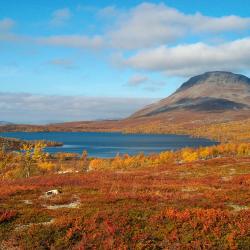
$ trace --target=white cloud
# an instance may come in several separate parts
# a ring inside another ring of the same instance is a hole
[[[141,85],[147,82],[149,79],[147,76],[141,75],[135,75],[133,76],[129,79],[128,84],[130,86],[136,86]]]
[[[51,25],[58,26],[65,24],[65,22],[66,22],[70,19],[72,15],[69,9],[67,8],[62,8],[57,10],[52,13],[52,18],[50,22]]]
[[[49,96],[28,94],[0,93],[0,115],[1,119],[6,121],[23,123],[27,122],[35,123],[71,121],[106,119],[115,119],[124,118],[130,115],[137,110],[155,101],[157,99],[143,98],[119,98],[97,97],[71,96]]]
[[[105,18],[110,18],[117,17],[120,13],[116,7],[114,6],[107,6],[107,7],[100,9],[97,13],[98,17]]]
[[[0,21],[0,31],[7,31],[11,29],[15,24],[14,20],[13,20],[9,18],[5,18],[1,20]]]
[[[138,70],[155,71],[165,72],[169,75],[182,76],[190,76],[207,71],[218,70],[240,71],[249,70],[250,64],[250,37],[233,41],[218,45],[210,45],[202,43],[189,44],[172,47],[161,46],[157,48],[144,50],[140,51],[136,54],[128,58],[123,61],[124,65],[131,67]]]
[[[205,32],[218,33],[223,32],[234,31],[249,30],[250,28],[250,18],[245,18],[233,15],[220,17],[210,17],[204,16],[198,13],[195,16],[191,17],[189,17],[190,21],[189,22],[191,27],[193,27],[194,31],[195,32],[199,33],[200,32]]]
[[[135,74],[137,75],[134,75],[130,78],[125,86],[132,87],[139,87],[147,91],[153,92],[155,91],[159,91],[159,89],[161,89],[166,86],[166,84],[165,82],[153,79],[152,79],[147,76],[139,74]]]
[[[210,39],[214,39],[218,38],[215,34],[222,36],[227,32],[233,32],[233,34],[242,31],[250,31],[250,18],[231,15],[219,17],[205,16],[199,13],[190,14],[186,14],[174,8],[171,8],[165,4],[142,3],[142,4],[127,10],[118,9],[114,6],[109,6],[98,11],[96,9],[97,16],[108,17],[112,17],[112,26],[109,19],[105,24],[111,28],[102,33],[97,33],[91,36],[78,34],[54,35],[37,38],[26,36],[27,42],[34,41],[41,45],[46,45],[61,46],[77,48],[118,48],[123,50],[151,48],[172,43],[180,42],[182,38],[190,37],[200,39],[200,34],[209,34]],[[51,23],[57,24],[61,24],[70,19],[72,14],[68,8],[57,10],[53,13]],[[0,37],[3,40],[18,42],[18,39],[25,39],[22,36],[13,34],[6,34]],[[3,19],[0,23],[0,31],[1,26],[7,28],[13,26],[13,20],[9,19]]]
[[[0,41],[17,43],[18,44],[33,44],[42,46],[47,45],[45,46],[64,47],[73,48],[86,49],[84,48],[96,50],[94,49],[100,49],[104,47],[104,41],[102,37],[100,36],[95,36],[91,37],[84,35],[57,35],[38,37],[38,38],[30,36],[20,35],[8,32],[5,32],[1,33],[0,31]]]
[[[81,48],[88,48],[97,49],[102,47],[103,45],[103,41],[102,37],[98,36],[90,37],[82,35],[57,35],[59,36],[55,36],[41,37],[37,39],[36,38],[36,42],[41,45],[60,46],[66,47]]]
[[[117,23],[113,25],[114,28],[109,32],[108,37],[111,41],[111,46],[126,49],[138,49],[160,45],[175,41],[179,38],[190,35],[196,35],[202,33],[220,33],[232,31],[249,30],[250,28],[250,18],[245,18],[237,16],[211,17],[205,16],[199,13],[191,14],[185,14],[176,9],[169,7],[163,3],[159,4],[143,3],[134,8],[120,14]]]
[[[15,42],[17,40],[17,36],[11,32],[11,30],[15,25],[15,21],[13,19],[7,18],[5,18],[0,20],[0,41],[8,41]]]
[[[249,69],[249,37],[239,40],[227,42],[223,44],[219,44],[217,34],[223,35],[218,37],[224,39],[223,34],[227,32],[232,32],[234,38],[238,31],[250,31],[250,17],[228,16],[217,17],[205,16],[199,13],[190,14],[186,14],[176,9],[168,7],[166,4],[143,3],[135,7],[127,10],[121,10],[111,6],[98,10],[93,11],[98,15],[105,17],[112,16],[112,21],[108,20],[104,20],[104,27],[110,26],[110,29],[102,34],[88,35],[80,34],[55,35],[35,37],[31,36],[24,36],[8,32],[14,26],[14,21],[8,18],[0,20],[0,40],[10,42],[14,42],[18,44],[25,43],[43,46],[66,47],[80,49],[91,49],[96,50],[109,48],[104,52],[111,53],[112,63],[117,66],[125,65],[134,69],[165,72],[170,75],[181,76],[188,76],[210,70],[227,70],[238,71]],[[66,8],[54,11],[52,20],[56,23],[62,23],[68,20],[71,16],[70,10]],[[181,41],[189,41],[185,38],[191,38],[195,41],[202,41],[192,44],[184,44],[173,46],[173,44],[180,44]],[[210,41],[215,41],[212,46],[201,40],[203,34],[207,34]],[[135,85],[141,79],[130,79],[129,85]],[[50,63],[60,65],[66,65],[68,62],[59,61]],[[122,50],[114,50],[118,48]],[[128,57],[123,55],[131,55]]]

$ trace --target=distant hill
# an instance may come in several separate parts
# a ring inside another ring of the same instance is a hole
[[[214,72],[209,72],[190,78],[187,82],[183,83],[179,89],[170,96],[154,104],[148,106],[132,115],[131,118],[148,117],[179,110],[205,112],[213,113],[218,112],[242,110],[250,110],[250,79],[245,76],[228,72],[216,71]]]
[[[0,126],[11,125],[14,123],[4,121],[0,121]]]

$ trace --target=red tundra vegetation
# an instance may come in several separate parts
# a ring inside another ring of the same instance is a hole
[[[43,152],[44,144],[38,143],[34,149],[25,144],[21,153],[7,152],[0,152],[0,249],[184,249],[249,249],[250,245],[250,142],[238,136],[239,140],[230,139],[228,143],[196,149],[188,148],[173,152],[168,151],[148,156],[141,154],[134,156],[126,155],[122,156],[118,155],[113,159],[90,159],[85,152],[80,156],[69,154],[48,155]],[[226,137],[234,138],[235,129]]]
[[[26,178],[9,179],[3,178],[0,182],[0,240],[2,249],[247,249],[250,244],[250,209],[250,158],[246,155],[242,156],[237,153],[232,156],[227,155],[223,157],[200,159],[190,162],[168,161],[152,166],[148,164],[144,167],[140,166],[131,168],[91,171],[86,172],[59,174],[53,171]],[[53,189],[60,190],[58,195],[47,196],[45,192]]]

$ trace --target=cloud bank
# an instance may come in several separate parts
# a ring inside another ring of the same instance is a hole
[[[233,15],[220,17],[213,17],[205,16],[200,13],[190,14],[185,14],[176,9],[169,7],[163,3],[159,4],[143,3],[134,8],[122,13],[118,16],[117,20],[108,34],[108,37],[111,41],[112,46],[124,49],[140,49],[174,42],[186,36],[193,36],[203,34],[212,34],[230,32],[237,32],[250,29],[250,18],[245,18]]]
[[[212,70],[243,71],[249,69],[250,65],[250,38],[245,38],[217,45],[209,45],[201,42],[193,44],[179,45],[174,47],[160,46],[161,47],[141,51],[130,57],[123,60],[123,64],[129,67],[139,70],[164,72],[169,75],[178,76],[190,76]]]
[[[0,21],[0,31],[7,31],[11,29],[15,24],[15,21],[9,18],[5,18],[1,20]]]
[[[1,120],[12,122],[27,123],[49,123],[53,122],[76,121],[88,120],[107,119],[116,119],[125,118],[137,110],[157,100],[156,99],[144,98],[119,98],[97,97],[71,96],[49,96],[20,93],[0,93],[0,114]]]
[[[141,85],[147,82],[149,79],[147,76],[141,75],[135,75],[131,77],[128,82],[128,85],[132,86],[136,86]]]
[[[41,37],[34,40],[37,44],[42,45],[57,46],[73,48],[80,48],[84,49],[85,48],[100,49],[103,45],[103,40],[101,36],[87,37],[89,36],[81,35],[59,35],[55,36]]]

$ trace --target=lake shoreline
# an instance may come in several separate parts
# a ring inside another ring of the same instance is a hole
[[[15,138],[29,142],[32,141],[48,141],[52,142],[49,148],[48,146],[45,151],[52,154],[60,152],[81,154],[85,149],[91,157],[112,158],[118,154],[123,155],[127,154],[132,155],[136,155],[142,153],[146,155],[163,152],[164,151],[173,151],[188,147],[195,148],[203,146],[208,146],[217,145],[218,141],[214,141],[204,138],[195,138],[188,135],[162,134],[132,134],[134,133],[127,134],[116,132],[42,132],[9,132],[5,133],[0,133],[0,136]],[[58,143],[52,143],[54,142],[60,142]]]

